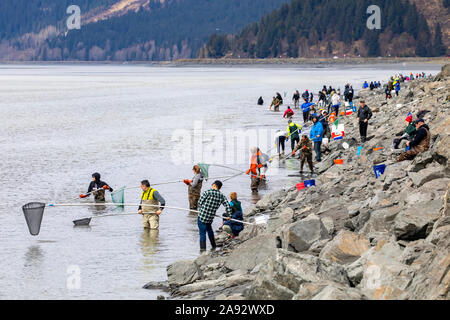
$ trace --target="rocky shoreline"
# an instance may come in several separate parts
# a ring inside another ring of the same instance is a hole
[[[226,240],[223,234],[217,234],[218,251],[201,254],[196,260],[175,262],[167,267],[168,281],[164,283],[148,283],[145,288],[165,289],[171,293],[170,299],[233,300],[271,299],[290,300],[310,300],[449,299],[450,269],[450,211],[449,207],[450,171],[448,165],[450,142],[450,119],[448,115],[450,104],[450,65],[446,65],[435,79],[417,80],[409,84],[402,84],[400,96],[387,101],[382,91],[362,90],[355,102],[364,97],[374,114],[369,127],[369,139],[364,145],[361,155],[357,156],[359,135],[355,115],[344,118],[346,139],[330,144],[330,150],[316,168],[319,173],[314,187],[299,191],[292,185],[265,196],[256,204],[245,211],[246,220],[261,213],[271,213],[268,225],[247,228],[235,240]],[[432,141],[430,150],[418,156],[412,161],[396,163],[399,152],[392,147],[393,139],[405,129],[404,120],[408,111],[416,115],[419,110],[429,110],[424,119],[431,129]],[[378,164],[386,164],[386,173],[376,180],[372,167]],[[334,165],[334,159],[344,159],[344,165]],[[343,142],[351,146],[344,150]]]

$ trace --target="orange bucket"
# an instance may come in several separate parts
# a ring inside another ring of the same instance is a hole
[[[344,164],[344,160],[342,159],[338,159],[334,160],[334,163],[337,165],[343,165]]]
[[[341,117],[342,116],[345,116],[346,115],[345,111],[344,111],[340,112]]]

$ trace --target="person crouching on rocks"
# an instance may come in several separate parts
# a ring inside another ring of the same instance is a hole
[[[416,132],[416,127],[414,121],[413,123],[413,118],[412,114],[408,114],[407,118],[405,120],[407,124],[407,126],[403,135],[399,138],[394,139],[394,149],[398,149],[400,144],[402,140],[406,140],[404,139],[410,140],[415,136]]]
[[[416,130],[417,130],[413,140],[406,143],[407,147],[409,147],[409,150],[401,154],[398,159],[397,162],[408,160],[412,160],[420,153],[426,152],[430,148],[431,135],[429,127],[425,123],[423,119],[420,119],[415,122]]]
[[[231,208],[232,212],[232,216],[228,216],[227,214],[222,215],[224,216],[223,230],[229,234],[232,239],[239,236],[240,232],[244,229],[244,224],[236,221],[232,221],[231,219],[241,221],[243,221],[243,212],[241,202],[237,200],[237,193],[233,191],[230,195],[230,200],[231,200],[229,204]]]
[[[200,251],[206,251],[206,234],[207,232],[213,251],[216,247],[216,245],[214,236],[214,232],[212,228],[212,223],[219,207],[222,205],[225,207],[227,215],[232,216],[232,210],[229,204],[227,198],[219,191],[222,187],[222,181],[215,181],[213,184],[211,189],[203,193],[198,202],[199,208],[198,220],[197,220],[199,232],[200,240]]]

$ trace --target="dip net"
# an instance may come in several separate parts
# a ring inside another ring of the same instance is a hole
[[[45,207],[44,203],[33,202],[25,205],[22,208],[28,228],[31,235],[35,236],[39,234],[42,220]]]
[[[207,180],[208,180],[209,176],[209,169],[210,165],[209,164],[205,164],[199,163],[198,165],[200,168],[201,173],[204,179]]]
[[[124,197],[125,187],[123,187],[116,191],[112,192],[111,195],[112,202],[118,204],[124,204]]]

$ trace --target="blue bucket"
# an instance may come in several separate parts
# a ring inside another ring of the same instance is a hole
[[[373,167],[374,169],[375,175],[377,179],[382,175],[384,174],[386,167],[386,165],[382,164],[384,165],[377,165]]]
[[[304,184],[306,188],[308,188],[314,186],[315,186],[315,180],[306,180],[308,181],[304,181]]]

